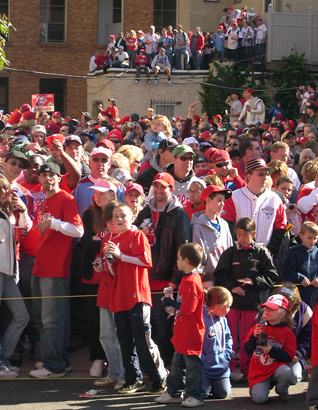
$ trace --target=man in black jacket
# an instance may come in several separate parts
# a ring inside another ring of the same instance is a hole
[[[191,242],[191,225],[188,217],[181,204],[176,197],[171,195],[174,189],[174,180],[172,176],[164,171],[156,175],[152,184],[153,190],[153,196],[145,207],[139,214],[136,220],[135,224],[139,227],[146,218],[150,218],[153,226],[142,229],[147,236],[152,247],[152,268],[150,272],[150,284],[152,292],[152,332],[153,338],[159,348],[161,356],[166,366],[170,365],[174,350],[170,340],[172,336],[172,319],[167,319],[167,314],[161,301],[163,294],[163,288],[170,286],[175,290],[181,278],[176,264],[178,247],[187,242]]]

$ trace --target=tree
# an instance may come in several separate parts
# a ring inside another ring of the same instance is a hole
[[[271,78],[271,82],[274,87],[278,89],[277,93],[275,95],[275,101],[282,103],[288,118],[294,118],[296,113],[297,104],[296,95],[296,89],[301,85],[305,85],[314,78],[306,70],[305,63],[306,65],[305,53],[300,55],[291,55],[287,57],[283,56],[282,60],[284,64],[282,68],[270,70],[272,74]]]
[[[7,16],[5,14],[1,15],[0,13],[0,70],[3,69],[4,64],[9,65],[9,62],[6,58],[6,57],[4,49],[8,36],[10,29],[15,29],[11,23],[8,20]]]

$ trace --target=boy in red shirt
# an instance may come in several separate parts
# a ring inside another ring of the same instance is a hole
[[[117,391],[122,394],[129,394],[145,389],[145,384],[138,364],[138,358],[144,370],[153,384],[149,394],[159,394],[164,391],[163,381],[167,373],[157,347],[151,338],[150,321],[150,309],[152,304],[149,280],[149,270],[152,265],[151,252],[148,240],[143,231],[131,228],[134,217],[132,211],[127,205],[120,204],[113,209],[112,220],[118,235],[106,243],[103,250],[109,271],[114,276],[109,304],[109,310],[115,313],[114,318],[125,371],[125,384]],[[113,261],[109,261],[109,255],[113,255]],[[138,355],[137,359],[135,349]]]
[[[195,243],[186,243],[179,248],[177,261],[178,269],[184,271],[184,275],[181,281],[178,292],[177,300],[167,297],[163,297],[163,302],[166,307],[172,306],[176,309],[172,342],[175,348],[175,352],[169,376],[167,378],[167,391],[154,400],[159,403],[180,403],[185,407],[197,407],[203,405],[203,398],[205,394],[202,388],[202,381],[203,365],[200,356],[202,352],[203,341],[205,330],[203,318],[203,308],[204,296],[202,283],[197,268],[202,259],[203,251],[201,246]],[[183,399],[184,391],[186,391],[188,397]]]
[[[148,83],[150,82],[150,71],[148,65],[147,58],[145,54],[145,49],[141,48],[143,49],[140,49],[140,54],[138,55],[137,56],[135,60],[136,72],[136,78],[135,82],[138,83],[139,83],[140,79],[141,70],[144,70],[145,71]]]

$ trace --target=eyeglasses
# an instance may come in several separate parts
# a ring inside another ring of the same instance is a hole
[[[230,163],[229,161],[225,162],[222,162],[215,164],[217,168],[220,168],[228,166]]]
[[[22,169],[26,168],[25,167],[24,164],[18,163],[14,161],[8,161],[8,163],[12,166],[17,166]]]
[[[92,161],[96,162],[100,162],[104,164],[108,162],[109,160],[108,158],[104,158],[94,157],[93,156]]]
[[[193,157],[190,157],[181,156],[177,157],[177,158],[184,162],[189,161],[193,162],[191,161],[193,161]]]
[[[296,136],[292,135],[293,136],[287,136],[283,139],[296,139]]]

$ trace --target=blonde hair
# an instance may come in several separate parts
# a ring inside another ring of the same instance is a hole
[[[305,183],[308,183],[315,180],[315,179],[318,174],[318,161],[314,160],[308,160],[304,165],[301,170],[301,174],[303,178]]]
[[[220,286],[215,286],[210,288],[205,291],[205,303],[207,307],[212,307],[218,306],[222,307],[226,305],[232,305],[233,301],[233,299],[232,295],[229,290],[224,287]]]
[[[203,177],[203,181],[205,182],[207,186],[211,185],[215,185],[220,187],[224,189],[225,188],[223,183],[221,179],[216,175],[205,175],[207,176]]]
[[[127,157],[122,154],[118,152],[117,152],[112,155],[110,160],[111,164],[112,164],[118,167],[118,168],[125,169],[129,171],[130,171],[129,165],[129,161]]]
[[[278,160],[274,160],[269,163],[268,167],[273,169],[274,170],[270,172],[270,175],[273,181],[273,178],[278,179],[278,178],[287,176],[288,172],[288,167],[286,163],[282,161]]]
[[[0,183],[1,189],[4,188],[8,191],[8,197],[7,201],[3,204],[1,208],[8,216],[8,217],[12,216],[13,212],[11,200],[11,187],[9,182],[3,174],[0,174]]]
[[[164,130],[164,134],[168,137],[172,137],[173,134],[171,124],[169,120],[166,116],[158,114],[156,114],[153,118],[151,122],[151,127],[152,127],[155,120],[159,121],[162,123]]]
[[[300,234],[306,234],[304,233],[309,232],[318,235],[318,225],[315,223],[311,221],[308,221],[304,222],[301,228]]]
[[[142,151],[139,147],[132,145],[123,145],[118,149],[117,153],[119,153],[123,155],[128,159],[129,163],[129,165],[133,163],[135,160],[140,161],[143,157],[144,156]]]
[[[293,317],[298,310],[298,309],[302,302],[299,291],[296,285],[293,284],[289,282],[282,282],[279,286],[275,288],[272,294],[280,294],[284,296],[288,299],[290,306],[290,312],[292,316]]]

